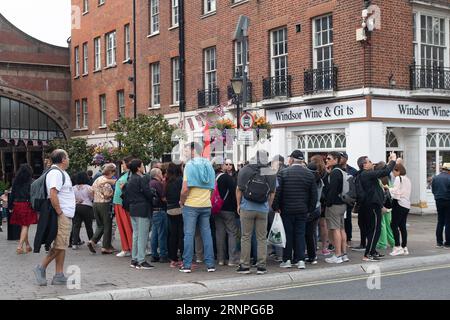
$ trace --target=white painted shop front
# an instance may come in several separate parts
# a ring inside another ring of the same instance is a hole
[[[415,206],[413,211],[427,212],[436,210],[434,200],[430,187],[431,178],[439,172],[441,163],[450,162],[450,104],[425,102],[406,100],[389,100],[373,98],[369,98],[322,104],[296,106],[280,109],[269,109],[265,111],[268,119],[274,126],[271,143],[266,145],[272,156],[278,154],[288,156],[293,149],[299,149],[303,151],[308,159],[316,154],[325,154],[331,150],[346,151],[349,156],[349,164],[355,167],[358,156],[367,155],[373,162],[386,161],[389,151],[395,151],[404,159],[408,175],[412,181],[414,186],[411,199]]]

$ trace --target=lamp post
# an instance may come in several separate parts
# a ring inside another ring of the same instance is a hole
[[[243,85],[243,78],[240,77],[239,78],[237,74],[232,80],[231,78],[231,84],[233,89],[234,95],[234,99],[233,99],[236,105],[237,126],[238,133],[239,133],[240,127],[240,96],[242,91]],[[237,152],[237,156],[239,162],[240,160],[240,146],[238,145]]]

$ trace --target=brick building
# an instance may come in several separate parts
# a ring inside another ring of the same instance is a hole
[[[0,171],[1,179],[11,182],[14,173],[21,163],[29,163],[33,168],[35,175],[41,174],[43,167],[43,151],[48,142],[56,137],[63,138],[70,136],[70,90],[69,49],[55,46],[40,41],[21,31],[0,14],[0,121],[1,127],[0,148],[1,162]]]
[[[81,15],[79,28],[73,28],[70,45],[71,55],[72,89],[72,135],[86,137],[91,144],[107,143],[115,137],[109,132],[107,126],[121,116],[133,117],[133,96],[133,83],[128,78],[133,76],[132,58],[132,0],[121,1],[101,0],[72,0],[72,5],[80,8]]]
[[[376,161],[385,160],[387,151],[397,151],[405,160],[409,175],[418,187],[413,191],[412,202],[422,209],[433,202],[429,187],[430,178],[439,171],[439,165],[450,160],[450,0],[394,0],[390,1],[334,0],[271,0],[207,0],[185,1],[186,99],[187,110],[182,117],[178,110],[179,88],[179,65],[178,0],[137,0],[137,105],[139,113],[164,113],[171,123],[178,124],[182,119],[185,129],[201,136],[208,115],[214,115],[213,106],[225,105],[226,117],[236,121],[236,107],[231,103],[230,80],[236,71],[242,71],[242,45],[232,40],[239,15],[249,16],[248,44],[249,108],[265,115],[273,125],[271,141],[262,145],[272,153],[286,155],[296,147],[304,150],[308,158],[334,150],[347,151],[352,165],[363,154]],[[116,17],[118,13],[127,15],[131,1],[122,3],[113,21],[100,22],[112,16],[106,13],[96,21],[95,28],[103,29],[85,38],[72,39],[72,46],[76,43],[81,51],[82,43],[113,30],[121,30],[128,20]],[[98,81],[95,81],[93,106],[89,114],[89,131],[100,131]],[[122,81],[126,91],[127,72],[119,72],[129,65],[119,65],[116,79],[108,81],[109,94],[114,98],[119,87],[115,83]],[[76,93],[77,87],[94,80],[91,70],[88,77],[74,80],[74,100],[84,98]],[[108,102],[107,121],[116,118],[118,104]],[[361,33],[364,8],[368,10],[365,22],[372,32]],[[105,0],[105,13],[119,4],[114,1]],[[117,35],[118,56],[123,49],[119,43],[124,36]],[[91,32],[83,29],[83,19],[90,19],[88,15],[82,17],[82,34]],[[102,70],[101,77],[107,76],[108,70]],[[248,148],[250,156],[254,148]]]

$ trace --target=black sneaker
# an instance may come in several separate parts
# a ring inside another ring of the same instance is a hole
[[[159,262],[160,261],[160,257],[156,257],[152,256],[151,261],[152,262]]]
[[[386,256],[382,254],[381,254],[378,252],[376,252],[373,256],[380,258],[382,258]]]
[[[335,249],[335,247],[331,244],[329,244],[328,249],[330,251],[334,251]]]
[[[151,265],[147,262],[145,261],[140,264],[138,264],[136,265],[136,269],[139,269],[150,270],[154,268],[155,267]]]
[[[242,274],[249,274],[251,273],[250,268],[245,267],[244,268],[242,264],[240,264],[236,271],[237,273]]]
[[[265,274],[267,273],[267,269],[264,267],[258,267],[257,270],[257,274],[260,275]]]
[[[138,264],[138,262],[134,260],[131,260],[130,267],[132,268],[136,268]]]
[[[215,272],[216,270],[216,268],[214,267],[208,267],[207,270],[207,272]]]
[[[363,261],[370,262],[379,262],[382,260],[378,257],[374,256],[364,256],[363,259]]]
[[[95,254],[96,252],[96,251],[93,244],[91,244],[93,243],[89,241],[87,244],[87,246],[91,253]]]
[[[169,261],[167,257],[163,257],[159,258],[159,263],[168,263]]]
[[[257,268],[257,261],[256,260],[252,260],[251,263],[251,267],[253,268]]]
[[[360,245],[361,246],[355,247],[354,248],[353,246],[352,251],[362,252],[360,251],[365,251],[366,248],[365,247]]]
[[[187,268],[183,266],[184,267],[182,267],[178,270],[183,273],[190,273],[193,271],[189,268]]]

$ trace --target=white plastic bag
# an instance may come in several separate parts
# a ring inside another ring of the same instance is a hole
[[[285,231],[280,213],[276,212],[275,215],[274,220],[269,233],[268,238],[268,243],[279,247],[285,248],[286,244],[286,236]]]

